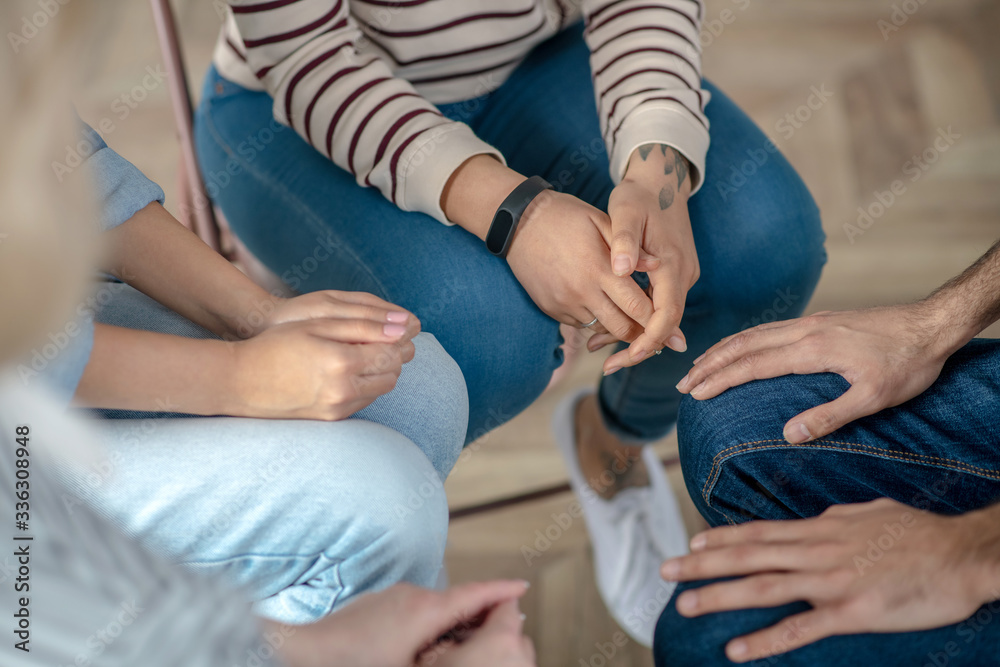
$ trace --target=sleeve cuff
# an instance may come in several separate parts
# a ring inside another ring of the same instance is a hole
[[[92,176],[96,199],[98,203],[102,230],[107,230],[122,224],[151,203],[155,201],[163,203],[165,198],[163,190],[144,175],[141,171],[110,148],[105,146],[88,158],[87,164]]]
[[[692,195],[699,190],[704,181],[706,157],[710,142],[709,131],[689,115],[687,111],[670,104],[645,106],[629,115],[623,123],[610,155],[610,175],[616,186],[623,178],[632,152],[641,145],[652,143],[661,143],[672,147],[681,153],[691,163]]]
[[[456,224],[447,218],[440,203],[442,193],[451,175],[467,160],[475,155],[486,154],[496,157],[502,164],[506,165],[503,155],[495,148],[478,138],[468,126],[461,123],[454,122],[429,129],[409,148],[400,161],[396,174],[401,191],[398,200],[403,210],[424,212],[446,225]]]

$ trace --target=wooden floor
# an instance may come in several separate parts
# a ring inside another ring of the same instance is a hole
[[[1000,24],[1000,0],[931,0],[893,29],[893,0],[708,0],[704,38],[705,73],[745,109],[797,167],[820,205],[828,238],[829,263],[809,311],[884,304],[918,298],[969,264],[1000,236],[1000,44],[994,35]],[[648,652],[631,642],[606,661],[598,650],[617,633],[594,588],[587,536],[580,520],[563,530],[552,516],[565,512],[573,497],[566,495],[453,523],[447,561],[452,582],[493,577],[523,576],[534,583],[524,602],[529,633],[534,637],[543,667],[652,664]],[[117,33],[98,54],[102,63],[77,105],[82,116],[93,123],[110,116],[116,123],[108,142],[163,185],[171,202],[177,158],[166,88],[158,87],[124,119],[110,105],[160,62],[145,3],[128,3],[121,11]],[[575,386],[597,382],[601,358],[583,358],[564,383],[523,414],[477,443],[446,484],[454,507],[565,480],[565,474],[549,432],[548,421],[558,397]],[[191,71],[196,84],[208,61],[219,21],[213,2],[186,0],[177,3]],[[675,470],[673,474],[690,530],[700,525]],[[904,190],[880,213],[878,196],[896,182]],[[941,131],[955,136],[947,151],[934,155],[933,144]],[[913,181],[913,157],[926,153],[926,169]],[[543,552],[529,564],[521,552],[524,545]],[[859,206],[872,212],[872,223],[859,226]],[[665,453],[676,446],[670,439],[659,445]],[[556,540],[538,541],[547,530]]]

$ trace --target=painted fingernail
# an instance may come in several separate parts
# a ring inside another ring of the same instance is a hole
[[[705,535],[701,534],[695,536],[691,539],[690,546],[691,550],[699,550],[705,547],[707,541]]]
[[[605,371],[604,371],[603,375],[606,376],[613,374],[618,371],[623,367],[619,366],[614,366],[609,369]]]
[[[791,444],[798,444],[810,440],[812,437],[807,427],[801,423],[790,425],[784,430],[784,436],[787,442]]]
[[[676,559],[664,562],[661,568],[661,574],[664,579],[671,580],[676,579],[680,571],[680,566]]]
[[[615,274],[619,276],[626,275],[631,267],[631,264],[629,256],[624,254],[619,254],[614,259],[612,267]]]
[[[406,328],[399,324],[386,324],[383,328],[384,335],[388,337],[396,338],[401,336],[406,333]]]
[[[687,345],[683,338],[676,336],[671,336],[668,341],[668,346],[672,349],[680,353],[686,352],[687,348]]]
[[[386,321],[393,323],[404,323],[408,320],[409,314],[405,312],[397,311],[393,311],[386,314]]]
[[[692,612],[696,610],[698,605],[698,597],[696,592],[692,591],[688,591],[680,596],[677,601],[677,606],[680,611]]]
[[[745,641],[741,640],[735,640],[730,642],[727,648],[727,652],[730,658],[742,658],[746,654],[748,649]]]
[[[676,386],[677,390],[682,393],[686,391],[690,383],[690,375],[685,375]]]
[[[690,395],[695,398],[699,398],[699,394],[703,392],[705,388],[706,382],[702,382],[690,391]]]

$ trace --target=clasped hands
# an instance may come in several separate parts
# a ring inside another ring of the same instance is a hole
[[[420,321],[412,313],[368,293],[325,290],[287,299],[269,297],[261,301],[247,317],[253,324],[247,339],[231,343],[232,368],[229,391],[223,393],[231,398],[224,414],[250,417],[337,420],[349,417],[395,387],[403,364],[413,359],[415,352],[413,339],[420,331]]]
[[[538,306],[557,321],[580,327],[597,318],[588,347],[591,352],[618,341],[628,342],[630,346],[608,357],[603,368],[606,375],[636,364],[666,347],[681,353],[688,348],[680,325],[687,293],[701,275],[686,202],[691,192],[690,164],[679,152],[664,144],[646,144],[633,151],[623,180],[611,193],[607,214],[568,194],[547,191],[538,196],[526,210],[508,253],[508,262],[519,281]],[[647,273],[650,287],[645,292],[630,276],[636,271]]]

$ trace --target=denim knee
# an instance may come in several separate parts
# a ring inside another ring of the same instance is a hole
[[[793,447],[787,445],[783,435],[784,426],[791,418],[807,409],[834,399],[846,390],[847,384],[839,375],[824,373],[804,376],[794,375],[755,381],[729,389],[713,399],[699,401],[687,396],[682,401],[679,413],[678,434],[681,463],[688,491],[704,517],[712,524],[733,523],[754,518],[794,518],[785,514],[781,495],[788,490],[787,478],[792,470],[800,477],[809,473],[810,446]]]
[[[430,587],[436,583],[443,561],[450,515],[442,482],[425,456],[405,437],[387,428],[355,419],[335,425],[355,431],[336,442],[311,442],[307,451],[275,478],[266,497],[260,499],[258,522],[266,522],[268,552],[242,555],[225,566],[249,571],[245,576],[256,584],[250,592],[259,615],[286,623],[307,623],[316,621],[361,594],[380,590],[401,582]]]
[[[724,648],[727,641],[732,638],[732,626],[718,622],[717,614],[710,614],[691,618],[682,616],[676,611],[676,601],[679,594],[685,590],[699,587],[701,583],[680,583],[660,617],[655,628],[653,650],[654,660],[656,667],[709,667],[717,665],[733,665],[725,656]]]
[[[724,111],[723,124],[712,130],[723,134],[724,141],[714,140],[709,155],[708,178],[703,189],[691,201],[692,220],[706,224],[695,225],[695,238],[702,266],[702,277],[692,290],[690,304],[722,313],[730,312],[739,318],[738,327],[744,328],[765,322],[798,316],[808,303],[826,260],[825,239],[819,210],[805,183],[780,152],[765,150],[770,143],[729,100],[714,93],[711,105],[718,103],[715,114]],[[754,167],[752,176],[745,176],[733,186],[732,174],[736,174],[751,152],[765,156]]]
[[[379,451],[373,455],[367,450],[359,450],[356,455],[370,457],[362,480],[354,479],[349,504],[354,515],[354,522],[367,536],[365,550],[377,549],[389,559],[398,560],[398,569],[407,573],[403,580],[426,586],[434,585],[442,563],[449,522],[449,512],[444,486],[437,472],[420,450],[402,436],[384,429],[381,435]],[[339,457],[326,471],[316,473],[317,483],[320,478],[330,479],[333,474],[343,477],[343,470],[333,471],[333,465],[343,465]],[[372,584],[376,589],[397,581],[384,581]],[[314,518],[319,524],[324,521],[323,512],[317,512]],[[333,534],[330,541],[343,540],[343,534]]]
[[[413,360],[403,366],[401,374],[393,391],[377,400],[353,416],[387,426],[407,437],[417,445],[431,463],[442,481],[446,479],[461,453],[465,440],[469,416],[469,398],[462,370],[431,333],[422,333],[414,338],[415,354]]]

